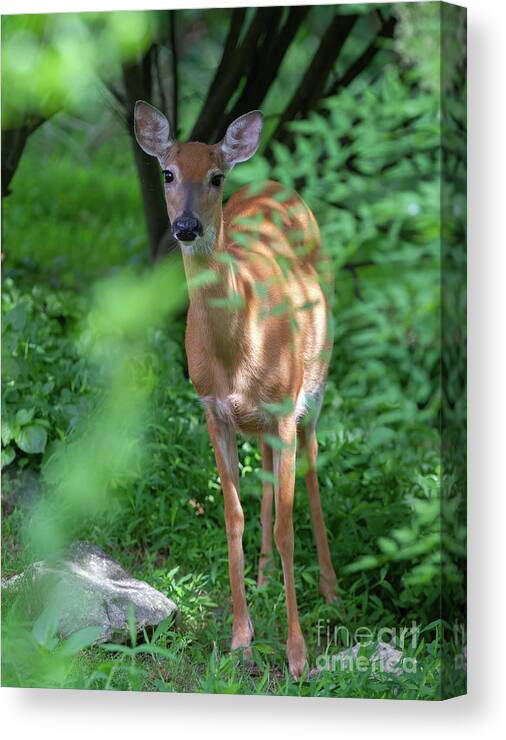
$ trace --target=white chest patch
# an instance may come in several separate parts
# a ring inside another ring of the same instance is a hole
[[[213,396],[205,396],[200,399],[205,407],[212,411],[215,416],[221,421],[234,427],[239,430],[244,430],[250,432],[266,430],[273,427],[273,417],[267,411],[257,407],[250,402],[241,394],[237,393],[231,394],[223,398],[217,398]]]
[[[239,430],[248,433],[267,431],[275,431],[277,423],[275,415],[267,410],[254,404],[244,395],[240,393],[234,393],[222,398],[218,398],[214,396],[205,396],[200,399],[203,405],[213,413],[218,420]],[[323,399],[323,388],[318,388],[307,393],[302,388],[296,402],[295,413],[297,422],[308,414],[317,419]]]

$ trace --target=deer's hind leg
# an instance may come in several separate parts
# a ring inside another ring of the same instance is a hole
[[[329,604],[338,600],[336,589],[336,577],[331,559],[319,491],[317,472],[317,459],[318,447],[316,433],[316,424],[314,420],[310,420],[305,426],[301,424],[298,431],[300,450],[305,459],[308,466],[308,470],[305,476],[305,480],[318,556],[320,571],[320,591]]]
[[[275,482],[275,495],[276,515],[274,529],[275,542],[281,558],[284,578],[288,627],[287,654],[290,672],[295,680],[299,679],[305,667],[307,651],[299,620],[295,587],[294,568],[294,534],[292,517],[295,481],[296,427],[295,419],[284,418],[278,425],[278,435],[283,445],[283,449],[273,449],[273,457]]]
[[[261,438],[260,442],[262,458],[262,468],[265,475],[262,485],[261,520],[262,538],[258,569],[257,586],[260,587],[265,583],[269,575],[268,572],[272,564],[272,554],[273,526],[272,519],[274,492],[272,481],[267,479],[273,475],[273,459],[272,448]]]

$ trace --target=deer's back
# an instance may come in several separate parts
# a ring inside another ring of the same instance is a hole
[[[316,269],[321,256],[319,228],[313,213],[300,196],[293,190],[274,181],[265,182],[246,186],[237,191],[228,202],[224,210],[224,223],[227,241],[240,247],[260,252],[297,263],[300,267]]]

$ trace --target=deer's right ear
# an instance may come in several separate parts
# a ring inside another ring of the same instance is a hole
[[[161,164],[164,155],[173,143],[170,129],[170,125],[167,119],[158,109],[143,101],[137,101],[135,105],[134,114],[134,128],[136,139],[141,148],[149,155],[157,157]]]

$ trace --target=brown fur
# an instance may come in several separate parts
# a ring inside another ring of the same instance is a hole
[[[324,386],[331,344],[327,325],[328,305],[316,272],[316,264],[319,253],[319,233],[314,217],[300,198],[276,183],[269,182],[261,193],[250,195],[245,187],[228,202],[223,215],[223,239],[209,257],[184,257],[185,269],[190,280],[203,270],[213,270],[218,276],[218,282],[193,292],[189,309],[186,347],[192,381],[201,397],[223,400],[235,395],[240,399],[232,409],[236,427],[245,433],[276,432],[276,418],[268,419],[261,411],[265,404],[281,404],[290,398],[294,409],[301,390],[310,395]],[[243,307],[236,311],[212,307],[216,300],[226,300],[235,295],[240,297]],[[262,220],[259,224],[244,225],[243,220],[259,214]],[[234,259],[233,265],[224,264],[219,260],[224,252]],[[274,199],[276,195],[290,196],[281,203]],[[274,213],[280,216],[279,226],[274,223]],[[241,236],[250,242],[245,247]]]

